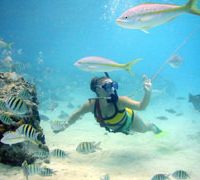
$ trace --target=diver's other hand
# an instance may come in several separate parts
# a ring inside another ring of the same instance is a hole
[[[54,133],[58,133],[64,131],[66,128],[66,122],[65,121],[55,120],[50,122],[51,128],[52,129]]]
[[[151,79],[150,79],[145,75],[143,75],[144,88],[145,92],[151,92],[152,88],[152,84]]]

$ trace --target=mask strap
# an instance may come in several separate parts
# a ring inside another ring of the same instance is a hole
[[[108,78],[110,78],[109,74],[106,72],[104,72],[105,76]]]

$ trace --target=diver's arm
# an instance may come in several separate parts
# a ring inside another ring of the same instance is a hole
[[[149,103],[151,95],[151,88],[152,86],[150,78],[149,80],[146,76],[142,77],[144,78],[144,91],[145,93],[143,98],[142,101],[136,101],[126,96],[119,97],[119,103],[117,104],[123,108],[127,107],[132,109],[139,110],[144,110],[147,106]]]
[[[68,119],[66,122],[65,128],[66,126],[66,128],[73,124],[85,114],[89,112],[91,112],[91,102],[87,101],[89,102],[87,102],[81,106],[78,110],[73,113],[72,114]]]

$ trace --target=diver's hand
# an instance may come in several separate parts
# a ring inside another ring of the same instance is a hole
[[[152,84],[151,79],[150,79],[145,75],[143,75],[144,88],[145,92],[151,92],[152,88]]]

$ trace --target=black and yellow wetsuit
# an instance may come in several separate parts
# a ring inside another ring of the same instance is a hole
[[[100,125],[101,127],[105,127],[106,130],[113,132],[121,132],[127,134],[129,134],[130,129],[131,130],[134,118],[134,112],[132,109],[126,108],[122,110],[119,110],[116,103],[113,103],[115,108],[115,112],[112,116],[107,118],[103,118],[102,115],[100,107],[99,101],[100,100],[96,99],[94,107],[94,115],[97,121]]]

